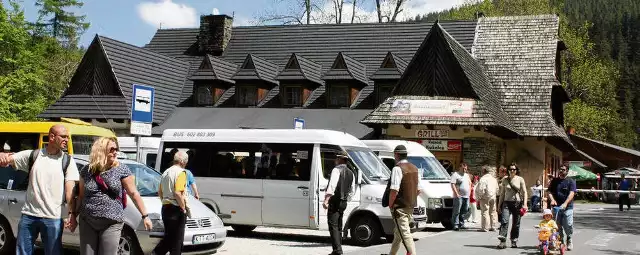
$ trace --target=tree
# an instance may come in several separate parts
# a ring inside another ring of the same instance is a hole
[[[376,0],[376,11],[378,18],[378,22],[381,23],[386,19],[387,22],[396,22],[398,16],[403,10],[404,5],[406,4],[408,0]]]
[[[83,6],[82,2],[78,0],[37,0],[36,5],[42,8],[39,11],[39,18],[35,25],[42,28],[46,33],[48,35],[59,40],[69,47],[76,47],[79,36],[89,27],[89,23],[83,21],[87,18],[84,15],[80,16],[72,12],[65,10],[71,8],[78,8]]]

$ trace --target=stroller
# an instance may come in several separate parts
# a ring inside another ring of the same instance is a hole
[[[559,254],[564,255],[566,251],[565,245],[561,242],[560,237],[560,232],[553,232],[553,230],[547,227],[541,227],[538,233],[538,239],[539,241],[538,248],[541,254],[545,255],[550,254]],[[560,210],[559,207],[553,207],[554,217],[555,221]],[[537,225],[536,228],[540,228]]]

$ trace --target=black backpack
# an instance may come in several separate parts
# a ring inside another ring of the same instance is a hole
[[[67,153],[63,151],[62,159],[62,163],[63,179],[66,178],[67,170],[70,164],[70,155]],[[30,155],[29,158],[28,164],[29,168],[29,180],[30,182],[30,177],[35,161],[39,155],[41,150],[39,149],[37,150],[33,150]],[[74,197],[77,191],[77,185],[75,185],[74,188]],[[66,202],[66,197],[63,196],[63,201]]]

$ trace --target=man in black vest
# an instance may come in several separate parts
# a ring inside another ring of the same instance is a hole
[[[407,161],[407,152],[406,147],[402,145],[398,145],[394,151],[395,157],[397,164],[392,170],[390,182],[389,203],[391,209],[391,213],[395,223],[394,234],[394,238],[389,255],[395,255],[398,251],[401,244],[405,247],[407,254],[416,255],[414,239],[412,238],[410,225],[412,218],[413,209],[416,205],[419,191],[419,172],[416,166]]]
[[[342,223],[344,211],[347,206],[347,201],[354,192],[355,184],[354,174],[346,166],[348,156],[345,152],[341,152],[336,155],[335,166],[332,170],[323,204],[324,209],[328,209],[327,215],[328,217],[328,225],[331,238],[333,251],[330,255],[337,254],[343,254],[341,245],[342,237]]]

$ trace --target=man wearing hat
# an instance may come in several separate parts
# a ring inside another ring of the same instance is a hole
[[[344,210],[346,209],[348,200],[355,191],[355,180],[353,172],[346,166],[348,156],[344,151],[337,153],[335,161],[336,166],[332,169],[323,205],[324,209],[328,209],[327,215],[328,219],[328,226],[332,243],[332,251],[331,255],[339,254],[343,254],[341,245],[342,237],[342,226]]]
[[[416,255],[415,244],[411,232],[410,224],[412,221],[413,208],[416,206],[417,198],[419,191],[419,172],[416,166],[407,161],[407,151],[405,146],[399,144],[394,151],[395,157],[397,164],[392,170],[390,184],[389,201],[389,205],[394,222],[394,238],[389,255],[394,255],[398,252],[401,243],[406,248],[407,254]]]

